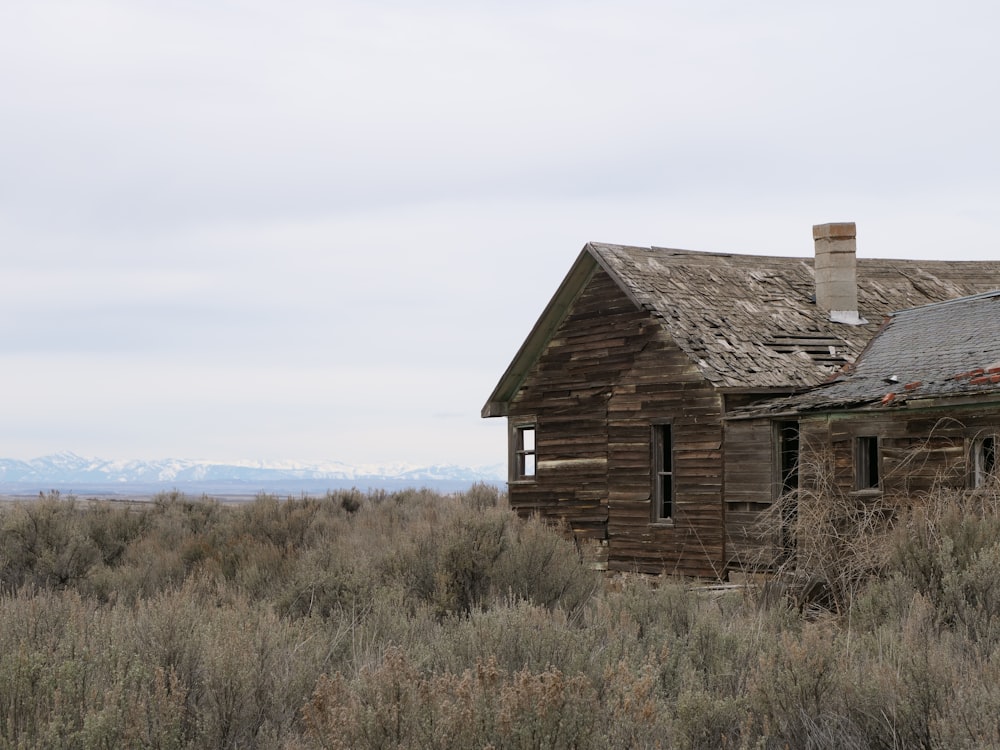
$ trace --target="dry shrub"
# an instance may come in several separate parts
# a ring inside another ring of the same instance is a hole
[[[602,730],[607,748],[651,748],[672,746],[670,712],[666,711],[658,690],[657,667],[651,660],[637,666],[623,660],[607,665],[599,685],[599,696],[602,712]],[[717,741],[712,748],[719,747]]]
[[[16,504],[4,515],[0,538],[1,580],[5,591],[12,591],[25,584],[41,587],[65,588],[73,585],[84,578],[93,566],[101,560],[103,550],[91,537],[92,528],[88,523],[84,513],[78,509],[73,498],[62,499],[55,493],[33,502]]]
[[[710,600],[692,616],[696,640],[667,635],[667,643],[632,644],[618,657],[609,646],[624,624],[606,609],[589,613],[585,622],[572,623],[564,612],[517,601],[438,623],[420,643],[409,637],[404,645],[390,647],[354,672],[342,671],[322,681],[304,711],[312,746],[329,747],[685,748],[752,747],[749,694],[756,671],[759,640],[770,624],[704,615],[719,608]]]
[[[955,685],[960,676],[963,659],[954,653],[951,639],[939,632],[934,624],[933,609],[924,597],[916,595],[911,598],[908,609],[901,617],[870,632],[860,633],[850,641],[850,650],[846,650],[850,634],[844,632],[839,640],[843,652],[838,654],[840,688],[828,702],[840,715],[840,736],[850,736],[854,746],[879,748],[912,747],[932,748],[959,747],[965,743],[951,744],[942,740],[954,727]]]
[[[497,604],[489,609],[474,611],[466,618],[454,618],[443,623],[437,636],[427,644],[425,664],[437,670],[459,672],[476,662],[494,659],[502,669],[513,671],[525,668],[540,672],[550,665],[556,665],[567,674],[587,674],[597,683],[605,668],[608,631],[599,622],[593,627],[582,627],[571,621],[566,612],[558,609],[554,611],[523,600],[516,600]]]
[[[497,602],[512,599],[522,599],[551,608],[558,607],[576,612],[588,601],[598,587],[599,577],[582,563],[574,545],[538,519],[522,520],[509,511],[498,508],[475,510],[460,502],[439,518],[420,519],[409,525],[407,537],[394,539],[394,548],[381,565],[386,579],[401,581],[412,596],[435,607],[440,616],[467,615],[475,609],[492,607]]]
[[[150,511],[155,522],[160,524],[161,532],[170,529],[175,533],[182,534],[186,533],[197,534],[205,533],[215,528],[224,520],[222,516],[226,511],[217,500],[204,496],[200,498],[191,498],[177,491],[162,493],[155,496]],[[171,528],[169,524],[162,523],[162,519],[171,519],[179,524]]]
[[[759,669],[753,681],[754,712],[762,734],[773,739],[778,747],[803,747],[856,746],[843,709],[839,644],[827,623],[806,625],[800,633],[781,633],[772,648],[761,657]]]
[[[184,720],[185,736],[200,747],[274,747],[281,737],[293,736],[298,732],[299,710],[329,659],[331,646],[330,631],[316,620],[287,620],[219,583],[206,579],[191,579],[181,588],[141,603],[134,610],[134,627],[142,639],[131,643],[143,662],[173,675],[186,692]]]
[[[492,590],[495,569],[508,544],[507,531],[508,518],[496,513],[487,515],[458,513],[452,522],[440,530],[440,534],[424,538],[424,552],[430,552],[425,546],[433,546],[436,553],[431,558],[435,564],[431,573],[433,581],[417,581],[417,590],[432,592],[432,600],[440,613],[468,614],[473,608],[482,605]]]
[[[814,546],[798,547],[799,557],[832,598],[826,616],[785,606],[759,607],[740,593],[710,594],[687,582],[624,575],[603,586],[559,531],[483,501],[415,492],[365,494],[351,512],[338,497],[281,501],[267,496],[240,508],[171,496],[123,515],[115,508],[84,510],[59,500],[33,508],[0,508],[0,526],[16,530],[0,541],[7,592],[0,601],[0,747],[564,747],[589,748],[1000,747],[1000,635],[998,631],[1000,556],[997,504],[986,494],[913,498],[904,506],[873,508],[849,497],[816,511]],[[74,542],[93,551],[70,575],[45,574]],[[866,530],[872,539],[850,540]]]
[[[150,597],[181,584],[189,573],[181,548],[168,546],[162,539],[146,535],[132,541],[123,553],[118,565],[113,567],[103,566],[95,567],[80,586],[80,591],[97,597],[100,601],[130,603],[144,597]]]
[[[321,512],[337,512],[330,502],[307,497],[281,500],[274,496],[261,494],[252,502],[240,507],[232,520],[233,533],[238,536],[247,536],[256,540],[267,543],[280,550],[288,550],[302,547],[306,542],[307,536]]]
[[[687,691],[679,697],[676,709],[676,741],[669,747],[675,747],[685,750],[716,750],[721,747],[741,747],[744,731],[746,708],[746,699],[718,695],[713,693],[700,691]]]
[[[755,702],[764,723],[755,732],[792,747],[995,747],[1000,736],[995,710],[1000,694],[995,685],[993,663],[1000,636],[1000,509],[995,486],[971,491],[938,488],[922,496],[886,500],[846,496],[824,483],[820,494],[798,502],[794,556],[778,572],[777,582],[800,594],[817,580],[828,597],[827,608],[841,616],[823,618],[798,636],[785,634],[763,662]]]
[[[184,747],[183,728],[186,694],[175,674],[140,660],[133,648],[135,635],[122,611],[100,609],[72,592],[27,592],[4,599],[0,608],[0,636],[4,650],[0,660],[0,678],[4,685],[4,699],[0,717],[0,736],[7,740],[19,738],[19,746],[74,748],[107,747]]]
[[[970,642],[979,644],[989,652],[1000,640],[1000,499],[996,485],[965,493],[939,491],[911,508],[893,536],[893,568],[914,590],[927,597],[936,611],[940,624],[961,628]]]
[[[120,563],[130,544],[146,532],[148,516],[144,513],[133,511],[127,504],[117,505],[107,502],[91,502],[83,516],[89,537],[99,549],[102,564],[106,566],[115,566]]]
[[[536,673],[526,669],[512,672],[500,668],[493,659],[481,662],[457,675],[450,673],[423,675],[399,648],[388,648],[380,665],[362,670],[353,682],[340,675],[321,679],[312,697],[303,710],[309,739],[321,748],[401,748],[455,750],[478,747],[535,748],[575,748],[604,747],[594,737],[593,728],[599,705],[595,688],[584,676],[569,677],[553,667]]]
[[[302,551],[289,575],[283,579],[280,589],[275,591],[273,599],[278,612],[282,614],[299,617],[317,615],[323,617],[331,617],[338,613],[362,611],[374,598],[378,583],[374,574],[359,567],[356,562],[342,547],[331,544]]]
[[[358,511],[363,504],[364,496],[362,492],[356,488],[352,488],[344,490],[335,490],[326,492],[326,500],[338,505],[347,513],[352,514]]]
[[[496,485],[484,482],[476,482],[466,491],[460,494],[460,500],[463,505],[471,509],[480,511],[501,506],[506,504],[506,497]]]
[[[866,586],[887,570],[892,551],[888,537],[898,511],[897,502],[878,493],[847,493],[836,483],[833,454],[826,452],[812,455],[810,464],[799,467],[805,479],[798,490],[782,495],[760,519],[757,530],[761,537],[774,539],[775,546],[764,550],[754,566],[771,572],[769,583],[762,591],[764,603],[787,595],[800,609],[817,614],[825,611],[846,614]]]
[[[599,588],[601,578],[581,561],[579,552],[565,534],[557,533],[550,525],[538,518],[523,519],[502,510],[507,519],[508,540],[505,550],[498,560],[493,575],[492,585],[494,594],[512,596],[549,608],[559,607],[571,615],[579,613]]]

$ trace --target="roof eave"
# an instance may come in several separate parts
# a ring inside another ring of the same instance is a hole
[[[962,406],[976,406],[984,404],[990,404],[1000,401],[1000,390],[994,389],[979,391],[966,391],[955,393],[932,395],[910,396],[904,405],[914,409],[927,409]]]
[[[808,386],[788,384],[789,385],[773,386],[716,386],[716,389],[720,392],[728,394],[765,395],[790,395],[807,390],[814,386]]]
[[[772,419],[791,417],[806,418],[832,415],[882,412],[904,410],[910,411],[962,407],[974,407],[987,404],[1000,403],[1000,389],[992,389],[988,391],[941,394],[932,394],[917,396],[909,395],[903,400],[895,400],[890,403],[883,403],[879,397],[858,398],[855,402],[851,403],[814,404],[800,407],[780,408],[769,412],[764,404],[759,410],[750,410],[732,413],[724,416],[726,421],[738,421],[763,418]]]

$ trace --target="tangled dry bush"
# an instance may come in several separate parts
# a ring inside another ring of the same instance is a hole
[[[1000,591],[1000,508],[994,495],[934,496],[908,505],[829,508],[813,519],[819,543],[807,563],[827,584],[838,604],[805,613],[781,599],[765,607],[744,591],[708,595],[689,582],[627,575],[604,587],[558,530],[513,516],[494,489],[482,486],[458,498],[426,492],[332,493],[324,498],[262,499],[239,508],[170,495],[142,508],[86,507],[61,497],[0,510],[0,686],[0,747],[289,748],[395,747],[592,748],[964,748],[1000,746]]]
[[[778,556],[772,549],[761,549],[761,559],[753,561],[753,567],[772,571],[764,593],[768,599],[786,593],[800,609],[845,613],[870,581],[885,573],[892,555],[890,535],[900,511],[898,503],[878,493],[860,494],[846,492],[835,482],[831,455],[814,457],[814,465],[799,468],[810,477],[809,486],[784,494],[759,518],[760,537],[771,538],[782,547]]]
[[[779,538],[784,550],[776,556],[773,548],[764,550],[753,566],[771,571],[770,581],[764,592],[766,599],[785,592],[800,609],[846,615],[871,584],[898,575],[938,606],[952,609],[954,618],[970,602],[991,610],[1000,595],[1000,580],[992,572],[995,557],[1000,551],[993,542],[1000,539],[1000,483],[993,481],[975,489],[957,490],[938,483],[930,492],[911,495],[847,492],[833,481],[832,455],[819,455],[806,470],[810,485],[784,495],[760,518],[761,537]]]

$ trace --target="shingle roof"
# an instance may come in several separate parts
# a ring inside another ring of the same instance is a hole
[[[857,259],[859,313],[869,322],[858,327],[834,322],[814,302],[815,286],[812,257],[802,258],[713,253],[595,243],[586,244],[482,409],[483,416],[502,416],[524,378],[597,266],[603,268],[635,303],[659,318],[674,342],[691,357],[707,380],[722,388],[783,391],[802,390],[824,382],[857,356],[892,311],[1000,289],[1000,261],[933,261]]]
[[[804,388],[822,383],[846,363],[852,363],[891,311],[1000,288],[1000,262],[884,260],[858,258],[857,263],[859,313],[870,322],[859,327],[834,322],[814,303],[813,259],[711,253],[591,243],[587,248],[638,304],[659,317],[677,344],[694,360],[707,380],[723,388]]]
[[[852,368],[830,383],[798,396],[779,400],[753,411],[807,411],[839,409],[869,405],[879,408],[894,408],[919,399],[1000,393],[1000,290],[987,293],[896,312],[873,339]]]

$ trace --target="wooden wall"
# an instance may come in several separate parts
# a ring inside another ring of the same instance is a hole
[[[665,572],[704,577],[722,577],[724,569],[724,547],[722,493],[722,396],[706,381],[689,357],[685,354],[659,329],[614,389],[609,402],[609,568],[654,573]],[[673,524],[652,523],[651,424],[666,419],[672,424],[674,505]]]
[[[770,523],[772,505],[778,494],[779,471],[775,464],[780,460],[777,454],[775,431],[771,419],[728,421],[725,426],[725,503],[727,568],[732,569],[752,570],[771,568],[782,553],[780,545],[780,529]]]
[[[769,516],[779,472],[772,419],[722,421],[725,410],[764,396],[724,394],[712,386],[651,313],[639,308],[602,269],[596,269],[509,404],[509,424],[531,422],[536,425],[537,476],[510,484],[510,501],[516,511],[566,522],[576,537],[606,544],[608,569],[721,578],[734,568],[768,567],[768,560],[782,553],[779,528],[759,523]],[[969,441],[979,433],[1000,433],[1000,404],[881,409],[832,415],[805,415],[800,419],[801,487],[808,489],[820,465],[844,494],[854,491],[854,437],[880,437],[882,490],[886,494],[919,494],[940,485],[963,488],[967,484]],[[653,522],[652,425],[665,421],[672,425],[674,510],[672,522]]]
[[[878,410],[829,415],[806,416],[800,421],[803,472],[801,478],[803,488],[813,488],[819,480],[815,475],[820,471],[832,472],[834,484],[840,493],[849,493],[855,490],[854,444],[857,437],[876,436],[880,439],[880,476],[882,494],[894,496],[910,496],[930,492],[937,488],[962,489],[968,486],[970,441],[980,434],[1000,434],[1000,404],[970,404],[945,408]]]
[[[704,576],[722,576],[725,563],[724,514],[722,500],[722,398],[664,332],[658,320],[635,305],[603,270],[598,269],[572,306],[509,406],[510,424],[533,420],[536,425],[538,469],[534,480],[510,483],[511,506],[523,514],[536,513],[566,521],[577,536],[607,539],[609,569]],[[673,423],[675,506],[673,524],[652,523],[651,424],[666,419]]]
[[[511,425],[529,418],[535,420],[538,465],[535,480],[511,483],[509,489],[511,507],[523,514],[537,513],[553,519],[565,520],[578,537],[607,539],[608,503],[608,444],[607,407],[613,385],[618,382],[658,326],[648,313],[639,310],[602,269],[598,269],[576,300],[510,404],[508,417]]]

